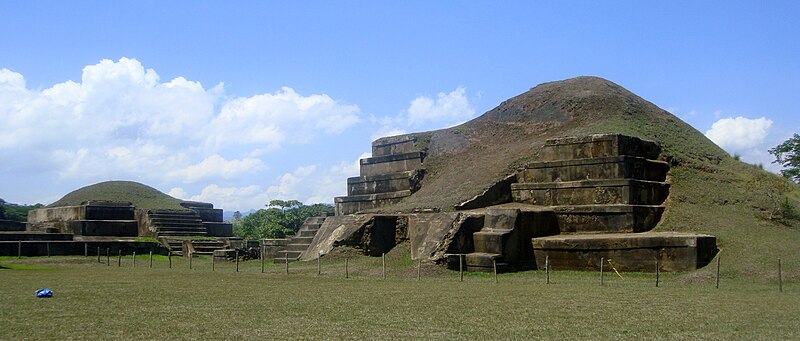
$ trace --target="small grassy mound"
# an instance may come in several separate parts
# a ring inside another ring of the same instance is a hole
[[[182,210],[184,209],[180,204],[182,200],[174,198],[154,188],[140,183],[129,181],[108,181],[87,186],[69,193],[57,201],[47,206],[50,207],[69,206],[80,205],[83,201],[92,200],[128,201],[138,208],[143,209],[173,209]]]

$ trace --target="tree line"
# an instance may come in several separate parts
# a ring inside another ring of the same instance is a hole
[[[27,221],[28,211],[35,209],[44,207],[44,205],[39,203],[32,205],[21,205],[9,203],[2,199],[0,199],[0,219],[5,220],[10,220],[14,221],[23,222]]]
[[[261,209],[244,217],[239,211],[234,212],[233,231],[235,236],[245,239],[254,240],[269,238],[284,238],[294,234],[299,230],[306,218],[334,213],[334,206],[327,204],[320,204],[306,205],[296,200],[273,200],[266,204],[266,209]]]

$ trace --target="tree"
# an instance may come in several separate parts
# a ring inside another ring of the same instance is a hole
[[[235,211],[233,214],[233,218],[234,220],[238,220],[242,218],[242,215],[240,211]]]
[[[318,204],[307,206],[296,200],[272,200],[269,204],[265,205],[268,209],[261,209],[247,216],[234,220],[234,234],[238,237],[249,239],[276,238],[282,238],[295,233],[299,230],[306,218],[331,213],[335,210],[332,205]]]
[[[772,162],[780,164],[787,169],[781,171],[782,175],[796,183],[800,183],[800,136],[796,132],[792,137],[781,144],[769,150],[770,154],[774,155],[777,159]]]

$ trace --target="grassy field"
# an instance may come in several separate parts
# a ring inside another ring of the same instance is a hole
[[[423,263],[420,282],[417,278],[417,265],[404,251],[387,254],[387,273],[384,281],[381,258],[355,256],[342,252],[321,258],[322,275],[317,275],[317,262],[291,263],[288,276],[284,264],[266,264],[263,274],[259,261],[242,262],[238,273],[233,262],[217,263],[213,272],[210,258],[194,258],[191,271],[186,260],[174,256],[171,270],[166,257],[155,257],[153,269],[148,267],[147,256],[139,256],[134,269],[130,256],[123,258],[121,268],[113,256],[109,266],[92,257],[0,258],[0,339],[368,339],[758,339],[771,340],[800,338],[796,317],[800,312],[800,284],[795,277],[783,282],[783,292],[779,292],[776,277],[762,280],[723,277],[720,288],[715,290],[713,277],[690,274],[661,274],[661,285],[656,288],[654,274],[622,273],[623,279],[607,272],[604,286],[600,286],[598,273],[552,271],[549,285],[542,270],[499,275],[497,284],[492,274],[466,273],[462,283],[458,272]],[[35,289],[53,288],[54,298],[35,299]],[[345,257],[348,261],[348,279],[344,273]]]

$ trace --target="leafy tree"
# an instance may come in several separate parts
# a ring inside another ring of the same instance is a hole
[[[261,209],[251,214],[234,221],[234,234],[239,237],[247,239],[278,238],[282,238],[295,233],[299,230],[306,218],[334,212],[334,208],[330,205],[318,204],[307,206],[296,200],[271,200],[266,209]]]
[[[780,164],[787,169],[781,171],[782,175],[796,183],[800,183],[800,136],[796,132],[792,137],[776,147],[769,150],[770,154],[774,155],[777,159],[772,162]]]
[[[5,210],[4,208],[5,202],[4,200],[0,198],[0,219],[6,219],[5,216]]]
[[[233,214],[233,216],[234,220],[238,220],[242,218],[242,215],[240,211],[235,211]]]

